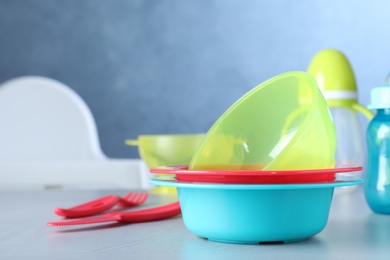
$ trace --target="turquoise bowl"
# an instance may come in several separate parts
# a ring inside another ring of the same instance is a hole
[[[267,184],[251,185],[198,183],[180,182],[171,177],[155,177],[150,183],[160,186],[176,187],[182,212],[183,221],[188,230],[197,235],[212,241],[245,244],[256,244],[264,242],[290,242],[304,240],[321,232],[326,226],[335,187],[348,186],[360,184],[363,180],[337,181],[327,183],[305,184]]]

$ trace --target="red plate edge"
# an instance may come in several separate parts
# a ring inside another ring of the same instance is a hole
[[[267,171],[259,170],[188,170],[188,165],[179,165],[175,166],[166,166],[155,168],[148,169],[151,173],[160,174],[177,174],[200,175],[198,174],[206,175],[204,174],[216,176],[220,175],[243,176],[243,175],[248,176],[259,176],[260,173],[261,176],[272,175],[293,175],[301,175],[317,173],[333,173],[352,172],[359,171],[363,169],[361,166],[357,167],[335,168],[321,169],[299,170],[281,170],[283,171],[275,170],[265,170]]]
[[[151,173],[160,174],[175,174],[177,180],[181,181],[198,182],[240,184],[264,184],[309,183],[330,182],[335,180],[335,173],[360,171],[364,168],[360,167],[337,168],[325,169],[301,170],[268,171],[254,170],[188,170],[188,166],[184,165],[180,165],[176,166],[169,166],[149,169]]]

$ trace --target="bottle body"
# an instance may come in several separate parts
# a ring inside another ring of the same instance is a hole
[[[360,127],[358,114],[354,111],[345,107],[331,107],[330,109],[336,129],[337,139],[336,156],[335,154],[336,162],[336,167],[348,167],[365,166],[365,158],[364,139],[363,134]],[[342,175],[352,175],[357,178],[363,178],[363,171],[358,172],[349,173],[345,173]]]
[[[382,214],[390,214],[390,108],[378,109],[377,114],[370,123],[367,129],[366,138],[367,142],[368,156],[367,167],[364,185],[365,196],[368,204],[374,212]]]

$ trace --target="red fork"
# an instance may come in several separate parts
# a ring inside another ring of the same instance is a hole
[[[69,208],[55,208],[53,212],[57,215],[69,218],[77,218],[89,216],[98,214],[103,212],[113,207],[118,204],[123,207],[133,207],[141,204],[145,202],[149,194],[145,192],[131,192],[124,196],[125,197],[121,197],[114,195],[110,195],[91,201]]]

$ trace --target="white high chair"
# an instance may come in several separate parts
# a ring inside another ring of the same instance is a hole
[[[55,80],[38,76],[24,76],[7,81],[0,85],[0,189],[60,188],[69,189],[102,188],[113,189],[117,188],[130,189],[147,189],[151,187],[148,183],[148,177],[144,174],[145,170],[143,165],[139,159],[108,159],[101,150],[95,122],[89,108],[77,93],[67,86]]]

